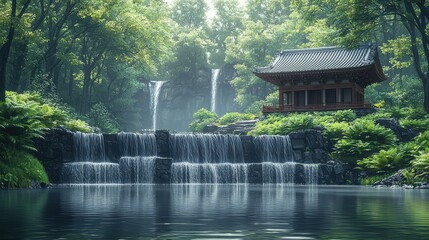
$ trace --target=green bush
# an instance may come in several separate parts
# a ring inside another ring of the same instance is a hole
[[[29,187],[32,181],[40,183],[48,183],[48,177],[43,167],[38,160],[28,153],[16,149],[10,148],[6,148],[4,154],[4,158],[0,158],[0,187]]]
[[[281,130],[281,134],[286,135],[292,132],[295,132],[301,130],[305,130],[313,128],[315,124],[314,123],[314,119],[312,115],[306,114],[292,114],[282,120]]]
[[[360,160],[384,149],[388,149],[390,146],[394,145],[397,140],[395,134],[389,129],[387,129],[371,121],[362,119],[358,119],[344,132],[344,137],[335,144],[335,150],[332,154],[333,157],[337,159],[355,165],[357,160]]]
[[[412,163],[412,167],[422,172],[421,176],[429,176],[429,149],[424,150],[426,151],[421,151],[411,163]]]
[[[342,138],[344,135],[349,126],[349,124],[345,122],[340,122],[328,123],[324,122],[321,124],[325,129],[324,134],[327,138],[332,140],[335,142]]]
[[[391,148],[387,150],[382,150],[379,152],[356,163],[360,168],[368,171],[377,173],[384,172],[392,172],[409,166],[411,160],[405,157],[402,150],[398,148]]]
[[[292,132],[303,130],[310,129],[314,127],[315,123],[313,116],[308,114],[291,114],[287,116],[277,115],[269,115],[265,120],[258,122],[252,130],[247,134],[256,136],[259,135],[286,135]]]
[[[423,132],[429,130],[429,119],[423,118],[425,119],[409,119],[405,118],[407,119],[401,119],[400,122],[401,126],[407,129],[413,129],[418,132]]]
[[[234,123],[238,121],[247,120],[251,120],[255,119],[255,115],[251,114],[242,113],[236,112],[229,112],[231,113],[227,113],[218,120],[218,123],[221,125],[226,125]]]
[[[363,185],[372,185],[377,182],[382,180],[390,176],[390,174],[382,174],[380,175],[376,175],[364,177],[360,179],[360,184]]]
[[[349,110],[351,109],[347,110],[341,110],[335,111],[333,115],[331,116],[336,120],[334,121],[341,122],[351,122],[355,120],[356,119],[356,115],[353,110]]]
[[[190,131],[195,132],[202,132],[203,128],[209,124],[213,124],[217,121],[218,117],[216,113],[210,111],[204,108],[201,108],[201,109],[194,113],[193,116],[193,120],[190,124],[189,127]]]
[[[97,103],[92,106],[88,115],[89,121],[93,126],[100,128],[102,132],[110,133],[114,133],[119,131],[119,125],[112,117],[112,116],[106,107],[101,103]]]

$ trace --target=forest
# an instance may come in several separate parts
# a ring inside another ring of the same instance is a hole
[[[253,75],[254,67],[267,66],[281,50],[330,46],[343,46],[350,48],[369,43],[377,44],[387,81],[369,86],[366,90],[366,100],[389,114],[382,116],[403,118],[404,127],[414,127],[420,132],[427,130],[429,106],[429,34],[428,30],[429,4],[423,0],[413,1],[327,0],[173,0],[169,1],[155,0],[2,0],[0,4],[0,145],[3,169],[10,168],[4,164],[14,158],[28,159],[21,164],[38,164],[31,155],[33,138],[42,136],[45,129],[62,125],[71,130],[90,132],[96,130],[107,133],[141,130],[150,113],[150,82],[154,80],[169,80],[169,84],[178,88],[185,86],[181,81],[187,81],[191,85],[198,80],[201,71],[228,67],[234,71],[228,83],[235,93],[231,102],[239,113],[228,122],[261,116],[262,105],[277,103],[277,89]],[[342,136],[360,136],[356,131],[377,127],[365,120],[344,127],[344,121],[354,122],[355,116],[333,121],[311,116],[311,121],[304,116],[295,117],[311,125],[327,125],[327,131],[340,141],[335,154],[359,157],[346,160],[355,162],[371,156],[380,158],[395,145],[397,140],[388,133],[378,133],[387,137],[387,143],[370,144],[370,150],[360,155],[350,152],[355,143],[340,140]],[[427,148],[423,147],[426,136],[421,136],[407,152],[406,163],[399,163],[389,171],[408,166],[411,160],[419,158],[420,169],[428,170]],[[289,130],[276,130],[275,126],[265,127],[261,122],[251,134],[288,134]],[[218,119],[217,115],[200,111],[193,123],[214,124]],[[1,174],[0,182],[17,182],[13,175]],[[284,127],[286,120],[274,115],[266,124],[277,122]],[[46,182],[46,176],[38,169],[36,178]],[[374,170],[385,170],[384,165]],[[361,167],[367,163],[358,162]],[[192,113],[183,112],[191,117]]]

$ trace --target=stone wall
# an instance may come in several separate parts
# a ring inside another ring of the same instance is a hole
[[[290,134],[291,141],[294,154],[294,161],[299,164],[296,165],[295,183],[305,183],[304,177],[304,164],[313,163],[319,164],[318,179],[318,183],[323,184],[338,184],[357,183],[357,173],[350,166],[335,161],[329,157],[330,145],[328,140],[317,130],[307,130]],[[62,128],[51,129],[46,135],[44,139],[39,139],[35,140],[38,151],[36,156],[44,165],[52,183],[60,183],[62,163],[73,161],[74,157],[73,152],[73,135],[74,133]],[[171,165],[173,161],[170,151],[170,132],[165,130],[157,130],[155,134],[157,145],[157,157],[155,167],[155,183],[169,183],[171,174]],[[249,183],[262,183],[262,168],[261,159],[256,150],[253,136],[240,136],[243,147],[245,162],[250,163],[249,168],[248,179]],[[116,134],[104,134],[104,140],[106,157],[106,161],[118,163],[121,158]]]

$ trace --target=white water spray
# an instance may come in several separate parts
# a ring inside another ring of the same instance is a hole
[[[220,70],[221,69],[212,69],[211,84],[211,110],[212,112],[216,112],[216,100],[217,92],[218,82],[218,78]]]
[[[164,81],[151,81],[151,90],[150,88],[151,99],[152,119],[152,129],[155,130],[156,130],[158,109],[159,97],[161,91],[162,85],[166,82]]]

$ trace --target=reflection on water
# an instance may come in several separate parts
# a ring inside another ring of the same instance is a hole
[[[43,190],[0,190],[0,239],[22,238],[111,239],[143,238],[154,239],[339,239],[410,239],[429,238],[427,227],[429,223],[429,192],[423,190],[379,189],[363,187],[267,185],[83,185],[79,186],[64,186],[60,188]]]

